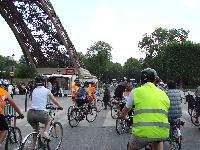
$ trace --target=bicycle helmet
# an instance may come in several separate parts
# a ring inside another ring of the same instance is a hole
[[[156,71],[154,69],[150,68],[145,68],[147,69],[142,70],[141,75],[141,82],[143,83],[150,82],[154,82],[155,78],[156,80],[157,75]]]
[[[45,78],[43,76],[39,75],[35,77],[35,83],[38,84],[43,84],[41,83],[45,82]]]
[[[0,79],[0,85],[7,86],[9,85],[9,82],[8,81],[4,79]]]
[[[90,84],[86,81],[83,83],[85,84],[83,85],[88,87],[89,85]]]

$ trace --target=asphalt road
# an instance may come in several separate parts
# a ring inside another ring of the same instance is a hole
[[[59,97],[58,99],[64,108],[64,110],[57,113],[55,120],[59,121],[62,123],[64,131],[64,136],[62,144],[60,148],[62,150],[126,150],[126,145],[131,134],[118,135],[115,130],[115,120],[111,118],[110,110],[103,110],[98,114],[97,118],[93,123],[89,123],[85,120],[79,123],[78,127],[72,128],[69,125],[67,118],[67,111],[68,107],[72,104],[70,97],[65,97],[61,98]],[[199,129],[192,124],[189,116],[187,112],[187,104],[182,103],[182,111],[183,113],[182,120],[185,121],[185,125],[182,129],[183,138],[183,142],[182,149],[185,150],[200,150],[200,133]],[[17,121],[17,126],[21,129],[23,137],[28,133],[32,131],[30,126],[26,120],[26,112],[24,112],[25,108],[24,107],[25,95],[15,95],[14,98],[15,101],[19,106],[25,115],[25,119]],[[169,149],[167,141],[165,144],[165,150]],[[30,106],[30,101],[28,98],[28,106]]]

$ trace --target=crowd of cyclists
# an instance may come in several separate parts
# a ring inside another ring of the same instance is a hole
[[[166,85],[160,79],[155,70],[150,68],[145,68],[147,69],[142,70],[140,80],[140,85],[132,84],[128,83],[128,79],[124,77],[117,85],[114,91],[114,99],[122,102],[120,117],[126,120],[130,112],[130,111],[134,111],[133,118],[132,131],[132,135],[128,143],[128,150],[138,150],[146,147],[150,142],[155,150],[163,150],[163,142],[167,140],[169,136],[170,132],[170,123],[177,120],[181,118],[182,114],[181,105],[182,99],[180,90],[176,89],[176,84],[173,80],[169,80]],[[35,79],[36,86],[32,92],[32,102],[29,110],[27,114],[27,120],[29,124],[30,124],[34,131],[39,132],[39,122],[45,125],[43,133],[43,138],[49,139],[48,131],[52,118],[48,115],[46,107],[50,100],[57,108],[62,109],[62,108],[59,102],[53,95],[50,90],[45,87],[47,80],[41,76],[37,76]],[[72,101],[77,104],[78,107],[80,107],[86,103],[89,103],[96,100],[96,83],[91,82],[87,82],[81,83],[78,78],[74,82],[72,89]],[[8,125],[4,116],[3,109],[8,102],[16,111],[19,115],[22,120],[24,116],[17,105],[14,102],[9,94],[6,89],[6,85],[2,82],[0,82],[0,150],[3,150],[2,146],[2,142],[4,141],[8,129]],[[110,84],[106,83],[104,86],[103,100],[104,104],[105,111],[110,104],[111,97],[111,91]]]

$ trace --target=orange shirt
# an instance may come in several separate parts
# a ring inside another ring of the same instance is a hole
[[[95,94],[95,87],[93,87],[89,86],[88,89],[91,96],[94,101],[96,99]]]
[[[0,88],[0,115],[4,114],[3,113],[3,109],[5,106],[6,105],[5,96],[6,94],[7,96],[8,92],[2,88]]]
[[[72,86],[73,91],[76,92],[77,92],[79,87],[75,84]]]

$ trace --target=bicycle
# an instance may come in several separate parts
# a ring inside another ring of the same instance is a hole
[[[16,126],[12,126],[11,124],[12,118],[15,119],[20,119],[20,116],[10,115],[6,115],[5,118],[7,119],[8,125],[8,132],[5,142],[5,149],[8,150],[15,150],[21,145],[22,139],[21,130]]]
[[[118,134],[119,135],[125,133],[130,133],[132,124],[133,124],[133,114],[134,114],[133,110],[131,110],[128,115],[128,118],[126,119],[121,118],[121,116],[120,116],[121,114],[118,116],[116,120],[116,130]]]
[[[92,105],[96,107],[98,113],[99,112],[103,109],[103,101],[101,99],[97,98],[92,102]]]
[[[115,97],[117,98],[112,99],[111,103],[110,101],[111,105],[110,103],[111,107],[111,116],[113,119],[117,119],[121,111],[125,104],[125,103],[122,102],[122,99]]]
[[[185,126],[184,125],[185,122],[184,122],[179,119],[176,119],[170,122],[170,133],[168,141],[169,141],[170,145],[170,150],[180,150],[182,145],[182,138],[183,140],[180,128],[181,126]]]
[[[85,116],[86,118],[86,119],[89,123],[94,121],[96,119],[97,115],[97,108],[95,106],[91,105],[88,103],[87,103],[83,105],[78,107],[79,106],[75,106],[71,111],[68,119],[69,120],[69,124],[71,127],[75,127],[78,126],[79,122],[83,120],[84,120]]]
[[[62,108],[56,108],[51,104],[47,106],[47,109],[49,109],[49,114],[53,119],[52,121],[48,132],[50,139],[48,139],[42,138],[42,136],[40,132],[32,132],[27,135],[23,140],[21,145],[19,149],[20,150],[40,149],[57,150],[60,146],[62,142],[63,134],[63,128],[61,123],[59,122],[54,122],[55,112],[58,110],[62,110]]]

